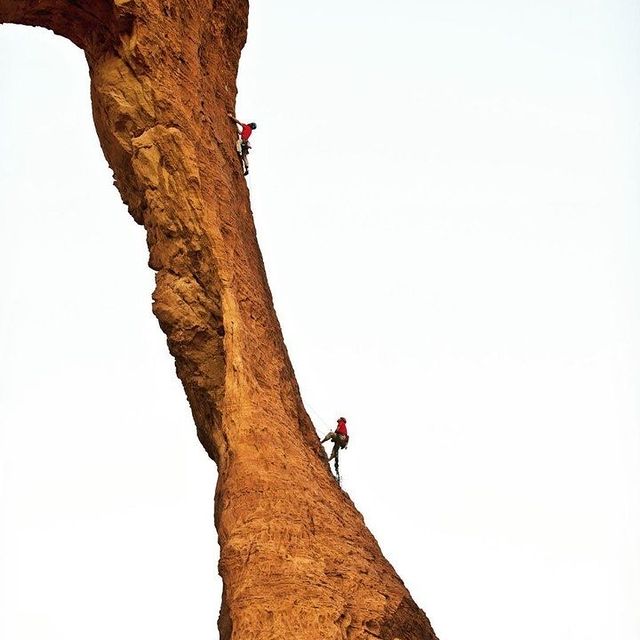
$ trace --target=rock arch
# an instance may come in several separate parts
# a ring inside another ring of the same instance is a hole
[[[235,105],[237,64],[246,38],[248,2],[241,0],[0,0],[0,21],[47,27],[84,49],[90,70],[93,114],[103,151],[114,173],[116,185],[133,218],[146,228],[150,267],[157,272],[153,309],[165,334],[194,416],[199,439],[219,468],[215,513],[221,551],[220,570],[224,585],[219,627],[223,640],[290,638],[333,640],[369,638],[427,640],[436,638],[428,621],[378,547],[358,511],[332,477],[314,429],[304,409],[273,306],[253,223],[248,193],[234,150],[235,130],[226,115]]]

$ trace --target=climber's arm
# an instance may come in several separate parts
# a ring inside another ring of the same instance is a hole
[[[243,123],[238,120],[230,113],[227,113],[228,117],[237,125],[242,128],[244,125]]]

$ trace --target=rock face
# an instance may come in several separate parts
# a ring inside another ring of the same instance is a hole
[[[115,174],[115,183],[133,218],[147,229],[150,267],[157,272],[153,308],[168,341],[196,423],[199,439],[219,468],[215,513],[221,551],[220,570],[224,585],[219,627],[222,640],[341,640],[348,639],[421,640],[436,639],[428,621],[378,547],[358,511],[333,478],[314,429],[304,409],[273,306],[253,225],[248,192],[235,151],[235,127],[225,114],[234,110],[238,61],[246,36],[248,8],[247,0],[0,0],[0,21],[47,27],[84,49],[89,66],[94,117],[102,148]]]

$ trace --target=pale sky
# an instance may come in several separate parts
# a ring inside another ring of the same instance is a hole
[[[254,3],[240,77],[237,116],[256,122],[249,180],[256,225],[277,309],[304,399],[320,434],[345,414],[353,440],[340,461],[344,485],[441,640],[640,640],[640,5],[630,0],[337,2],[314,4],[276,0]],[[213,517],[214,465],[202,450],[163,336],[151,311],[152,271],[148,269],[144,233],[125,211],[99,147],[91,118],[86,63],[80,49],[44,30],[7,26],[0,27],[0,462],[0,637],[15,640],[209,639],[215,636],[221,589]]]

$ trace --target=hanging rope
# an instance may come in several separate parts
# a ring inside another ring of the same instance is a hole
[[[336,477],[338,482],[339,486],[341,486],[341,479],[339,469],[339,449],[338,449],[335,456],[334,461],[334,465]]]
[[[322,415],[321,415],[307,402],[305,405],[307,409],[313,416],[319,422],[323,429],[329,428],[329,423],[324,419]]]

